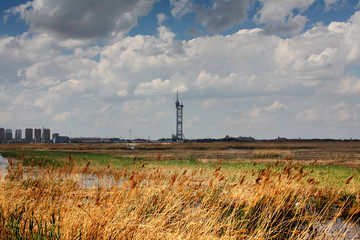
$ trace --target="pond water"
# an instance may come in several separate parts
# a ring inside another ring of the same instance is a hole
[[[75,177],[78,181],[78,183],[80,187],[88,189],[88,188],[100,186],[105,187],[119,186],[123,183],[120,180],[116,181],[111,177],[109,176],[105,176],[100,179],[99,179],[97,175],[91,174],[93,175],[87,174],[75,174]]]
[[[117,186],[122,184],[120,180],[119,181],[115,181],[112,177],[108,176],[103,176],[100,180],[97,175],[93,174],[87,174],[75,173],[77,174],[72,174],[69,178],[78,182],[79,187],[83,188],[87,188],[96,187],[100,185],[103,187],[109,187],[117,185]],[[0,181],[5,179],[5,177],[7,174],[8,158],[6,158],[1,155],[0,156]],[[31,174],[25,172],[24,178],[30,177],[31,178],[37,178]]]
[[[1,154],[0,157],[0,169],[6,169],[8,163],[7,158],[4,158]]]
[[[353,223],[347,222],[342,218],[338,218],[334,221],[331,221],[331,220],[326,223],[322,224],[315,224],[315,226],[314,226],[319,233],[324,232],[326,232],[325,237],[325,239],[341,239],[345,240],[360,239],[360,227],[359,223]]]
[[[7,168],[8,162],[7,158],[4,158],[1,154],[0,157],[0,180],[3,180],[7,172]]]

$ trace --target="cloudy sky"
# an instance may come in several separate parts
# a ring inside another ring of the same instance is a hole
[[[62,135],[112,137],[128,138],[130,129],[133,137],[157,139],[171,136],[175,131],[175,103],[177,90],[184,105],[184,135],[188,138],[218,138],[226,136],[251,136],[261,139],[282,137],[293,138],[360,138],[360,4],[358,0],[118,0],[1,0],[0,51],[0,127],[9,128],[46,127]]]

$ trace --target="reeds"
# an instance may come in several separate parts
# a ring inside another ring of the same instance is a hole
[[[310,169],[289,162],[285,165],[280,163],[266,165],[262,167],[258,165],[252,169],[223,170],[222,161],[210,169],[174,167],[168,167],[153,165],[145,165],[134,158],[132,167],[127,169],[108,166],[95,168],[90,168],[90,159],[84,168],[76,166],[73,158],[70,154],[61,168],[49,166],[27,168],[25,175],[10,178],[0,183],[0,238],[5,239],[180,239],[322,239],[327,236],[337,237],[331,231],[331,227],[323,228],[324,224],[341,217],[349,222],[357,220],[360,216],[359,184],[356,175],[345,177],[344,184],[353,186],[352,190],[329,188],[319,185],[320,180],[313,176]],[[95,179],[96,184],[89,186],[81,184],[81,180],[84,176]]]

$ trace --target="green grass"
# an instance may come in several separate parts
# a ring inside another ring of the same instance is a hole
[[[326,166],[308,166],[304,168],[304,171],[313,172],[308,175],[315,178],[315,180],[324,184],[329,187],[331,187],[335,185],[340,186],[344,185],[349,178],[353,175],[356,174],[350,182],[354,182],[352,181],[359,182],[360,180],[360,169],[354,169],[346,167],[333,165],[330,165]]]
[[[103,154],[97,154],[82,152],[83,153],[75,152],[46,151],[40,151],[24,150],[26,151],[18,150],[13,151],[4,151],[0,152],[3,157],[10,157],[16,159],[22,159],[24,166],[34,165],[38,165],[43,166],[48,165],[56,167],[61,167],[64,163],[68,163],[71,158],[77,166],[81,166],[85,164],[90,160],[92,166],[102,166],[110,164],[115,166],[122,165],[126,166],[132,164],[133,159],[129,158],[115,157]]]
[[[325,166],[303,165],[298,165],[294,164],[290,165],[284,161],[279,161],[279,164],[244,162],[241,163],[228,161],[223,163],[217,162],[201,162],[197,159],[191,158],[184,160],[161,160],[161,154],[157,160],[148,160],[140,158],[136,158],[116,156],[111,156],[107,154],[97,154],[85,152],[64,152],[58,151],[14,150],[12,151],[1,151],[0,154],[5,157],[9,157],[23,160],[23,166],[29,166],[33,165],[40,166],[46,166],[61,167],[65,164],[70,165],[72,160],[75,166],[83,167],[90,161],[90,167],[95,168],[107,166],[129,168],[133,168],[134,166],[151,167],[158,166],[180,168],[198,168],[214,170],[220,166],[223,171],[234,172],[246,172],[255,175],[263,169],[267,169],[271,168],[272,172],[280,172],[287,168],[291,167],[290,175],[294,176],[299,173],[300,169],[306,174],[306,177],[310,182],[313,177],[313,184],[317,183],[330,188],[335,187],[343,187],[348,179],[353,176],[350,182],[360,182],[360,169],[353,169],[342,166],[329,165]]]

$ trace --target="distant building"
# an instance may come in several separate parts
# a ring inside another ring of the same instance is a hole
[[[42,131],[42,141],[40,142],[45,143],[50,143],[50,129],[43,128]]]
[[[34,129],[34,138],[36,143],[40,143],[41,141],[41,129]]]
[[[0,144],[5,142],[5,129],[4,128],[0,128]]]
[[[102,139],[99,137],[78,137],[76,138],[72,138],[71,141],[73,143],[102,143]]]
[[[56,134],[55,138],[54,136],[53,138],[53,142],[56,143],[70,143],[70,138],[67,136],[59,136],[59,134]],[[53,136],[55,135],[54,133]]]
[[[53,143],[55,143],[55,138],[60,136],[59,133],[53,133],[52,136]]]
[[[22,130],[20,129],[16,129],[15,132],[15,140],[17,141],[21,141],[22,139]]]
[[[28,142],[32,142],[33,138],[33,129],[31,128],[26,128],[25,131],[25,141]]]
[[[5,142],[11,141],[12,139],[12,129],[6,129],[5,132]]]

